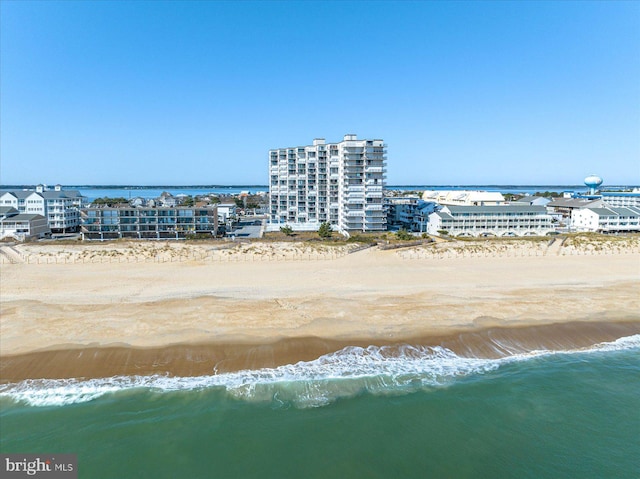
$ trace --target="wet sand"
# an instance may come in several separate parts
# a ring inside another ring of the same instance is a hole
[[[594,256],[478,257],[408,260],[393,251],[370,249],[333,260],[309,261],[203,263],[195,261],[181,263],[63,264],[3,264],[0,273],[0,380],[48,377],[88,377],[160,373],[187,375],[210,374],[215,366],[220,371],[271,366],[315,358],[348,345],[362,346],[403,343],[446,346],[461,354],[487,356],[498,354],[500,341],[506,341],[505,348],[562,349],[585,346],[639,332],[640,312],[640,257],[637,253]]]
[[[312,337],[288,338],[266,343],[236,343],[180,344],[157,348],[135,348],[123,346],[89,347],[58,349],[6,356],[0,362],[0,382],[12,382],[36,378],[93,378],[135,375],[167,374],[171,376],[199,376],[247,369],[270,368],[302,361],[308,361],[349,346],[367,347],[371,345],[397,347],[408,344],[415,346],[444,347],[464,357],[495,358],[537,350],[563,351],[584,348],[597,344],[640,333],[640,321],[624,322],[576,322],[508,328],[491,328],[432,336],[412,337],[394,341],[367,338],[340,340]]]

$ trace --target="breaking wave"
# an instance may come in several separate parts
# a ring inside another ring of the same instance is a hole
[[[558,354],[593,353],[640,348],[640,335],[632,335],[586,348],[567,351],[542,350],[516,354],[497,359],[462,357],[445,348],[407,345],[378,347],[370,346],[366,348],[351,346],[315,359],[277,367],[224,373],[195,377],[173,377],[166,375],[138,376],[119,376],[95,379],[32,379],[10,384],[0,385],[0,397],[38,407],[59,406],[90,401],[110,393],[141,388],[153,392],[187,391],[214,388],[224,389],[231,397],[249,401],[268,402],[302,408],[325,406],[341,398],[353,397],[364,392],[374,394],[404,394],[426,388],[443,387],[459,378],[485,374],[509,363]]]

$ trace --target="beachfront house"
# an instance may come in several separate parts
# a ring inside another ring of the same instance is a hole
[[[385,197],[384,202],[387,215],[387,225],[391,228],[400,228],[414,232],[426,232],[428,216],[435,211],[437,205],[432,202],[428,202],[416,197]]]
[[[14,216],[20,213],[17,209],[10,206],[0,206],[0,220],[4,219],[10,216]]]
[[[15,208],[8,206],[0,206],[0,239],[10,238],[20,241],[27,241],[33,239],[41,238],[51,235],[51,230],[48,225],[46,218],[42,215],[29,213],[21,213]]]

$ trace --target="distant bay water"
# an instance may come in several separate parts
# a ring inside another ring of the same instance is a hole
[[[150,187],[138,186],[72,186],[67,188],[79,190],[90,201],[104,197],[132,199],[138,197],[146,199],[151,199],[159,197],[163,192],[167,192],[175,196],[182,194],[192,196],[207,195],[211,194],[220,195],[237,195],[245,191],[253,194],[257,194],[263,192],[268,192],[268,186],[258,185],[242,185],[238,186],[154,186]]]
[[[176,196],[181,194],[193,196],[213,194],[218,195],[237,195],[243,192],[254,194],[264,193],[269,191],[268,185],[164,185],[145,186],[133,185],[63,185],[64,189],[78,190],[90,201],[104,197],[120,197],[130,199],[138,197],[146,199],[158,198],[164,191]],[[578,185],[490,185],[479,184],[475,185],[387,185],[387,189],[391,190],[412,191],[437,190],[479,190],[523,195],[549,191],[559,193],[567,191],[587,193],[586,186],[582,184]],[[13,189],[33,189],[34,185],[0,185],[0,190]],[[608,185],[604,190],[617,190],[633,188],[633,186],[626,185],[622,186]]]
[[[107,186],[103,185],[97,186],[83,185],[85,186],[65,186],[65,188],[78,190],[91,201],[97,198],[106,197],[123,197],[128,199],[138,197],[147,199],[159,197],[164,191],[176,195],[182,194],[194,196],[210,194],[223,195],[236,195],[246,191],[252,194],[268,192],[268,185],[200,186],[134,186]],[[514,194],[532,194],[539,192],[551,191],[560,193],[564,191],[586,191],[586,187],[582,185],[388,185],[386,189],[393,190],[415,191],[434,190],[462,190],[469,189],[474,190],[495,191]]]

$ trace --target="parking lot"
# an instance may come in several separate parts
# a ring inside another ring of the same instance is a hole
[[[262,237],[264,219],[260,218],[256,219],[248,219],[239,221],[234,227],[233,231],[228,232],[227,235],[228,236],[239,238],[258,238]]]

